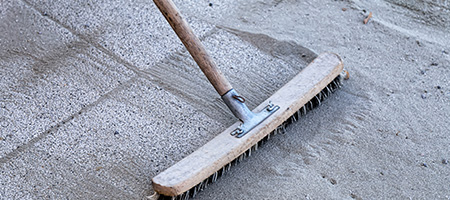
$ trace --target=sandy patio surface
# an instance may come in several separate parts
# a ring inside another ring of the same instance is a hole
[[[350,75],[343,87],[309,114],[287,128],[286,133],[277,135],[251,156],[197,196],[196,199],[450,199],[450,26],[450,2],[445,0],[395,1],[388,0],[362,1],[285,1],[227,0],[223,1],[175,1],[218,64],[239,92],[248,98],[252,109],[282,86],[321,52],[334,52],[341,56]],[[151,178],[200,147],[235,121],[151,1],[91,1],[87,2],[18,0],[0,2],[0,186],[0,199],[144,199],[153,193]],[[371,11],[372,17],[367,24],[362,23]]]

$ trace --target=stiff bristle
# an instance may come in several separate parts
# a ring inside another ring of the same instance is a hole
[[[197,193],[201,191],[206,188],[209,184],[213,183],[227,172],[230,171],[231,167],[237,164],[242,161],[247,157],[251,156],[252,152],[257,150],[259,146],[263,145],[266,141],[270,139],[271,135],[275,135],[279,133],[285,133],[287,126],[292,123],[297,121],[300,117],[305,115],[309,111],[320,105],[329,95],[342,86],[342,77],[343,76],[339,75],[320,92],[289,118],[279,126],[249,149],[245,152],[226,165],[206,179],[194,187],[182,194],[174,197],[168,196],[160,195],[158,199],[161,200],[184,200],[195,197]]]

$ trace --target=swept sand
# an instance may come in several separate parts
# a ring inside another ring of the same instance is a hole
[[[389,199],[450,199],[450,167],[447,163],[450,158],[450,33],[450,1],[393,1],[374,1],[370,2],[350,1],[318,1],[298,2],[288,1],[266,2],[249,2],[239,6],[226,20],[217,22],[223,26],[248,32],[264,34],[279,40],[299,44],[316,52],[331,51],[341,55],[351,76],[343,88],[322,105],[297,123],[289,127],[285,135],[278,136],[227,176],[200,195],[198,199]],[[372,11],[373,15],[368,24],[363,24],[363,19]]]

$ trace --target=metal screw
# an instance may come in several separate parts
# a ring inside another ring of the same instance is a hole
[[[268,111],[272,111],[273,110],[275,106],[274,105],[270,100],[269,103],[266,109]]]
[[[237,134],[240,134],[244,132],[241,127],[240,125],[238,128],[237,128],[231,133],[229,133],[233,136]]]

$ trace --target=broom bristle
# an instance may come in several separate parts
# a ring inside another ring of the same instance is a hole
[[[206,188],[210,184],[216,182],[218,178],[230,171],[231,167],[234,166],[246,158],[252,155],[252,151],[257,151],[259,147],[265,143],[270,139],[271,135],[276,135],[279,133],[283,133],[286,131],[286,127],[290,124],[297,121],[301,117],[307,114],[307,112],[313,109],[321,104],[329,95],[342,86],[342,75],[339,75],[331,82],[320,92],[289,118],[285,121],[279,126],[261,140],[259,141],[245,152],[213,174],[212,175],[189,190],[177,196],[170,196],[160,195],[158,199],[161,200],[186,200],[194,197],[201,191]]]

